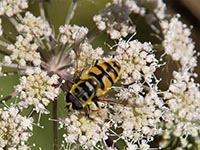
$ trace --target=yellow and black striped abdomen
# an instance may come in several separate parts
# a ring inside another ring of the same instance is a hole
[[[120,67],[119,63],[113,60],[108,60],[110,61],[105,61],[97,63],[92,67],[85,72],[80,78],[81,80],[90,79],[96,80],[97,84],[96,89],[96,95],[97,97],[102,95],[106,93],[113,84],[118,80],[120,73],[121,65]]]

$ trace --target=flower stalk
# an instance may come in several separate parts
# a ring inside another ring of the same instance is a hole
[[[54,150],[58,150],[58,124],[57,119],[58,121],[57,110],[57,99],[54,99],[53,104],[53,146]]]
[[[71,1],[68,11],[67,16],[65,20],[65,24],[69,24],[73,17],[75,13],[76,8],[79,0],[71,0]]]

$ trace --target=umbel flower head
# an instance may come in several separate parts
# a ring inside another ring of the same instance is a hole
[[[0,86],[1,91],[0,120],[0,150],[6,149],[11,150],[27,150],[32,149],[33,145],[40,149],[69,150],[74,149],[107,150],[119,150],[123,149],[134,150],[161,149],[198,149],[200,144],[200,95],[199,84],[194,80],[197,76],[193,69],[197,66],[197,55],[194,44],[191,38],[191,29],[185,24],[180,21],[180,15],[170,15],[166,13],[166,4],[161,0],[109,0],[104,9],[97,11],[93,17],[94,25],[92,29],[71,21],[76,15],[78,0],[71,0],[65,20],[58,28],[51,19],[48,7],[53,7],[54,1],[5,0],[1,0],[0,5]],[[118,63],[122,69],[117,71],[111,67],[102,66],[97,62],[105,62],[110,65],[111,60]],[[50,136],[44,138],[42,133],[38,133],[38,128],[47,133],[52,132],[52,144],[37,144],[46,140],[50,143]],[[109,86],[108,90],[104,90],[102,96],[96,96],[102,86],[107,86],[115,77],[117,81],[114,85]],[[10,77],[18,81],[13,85],[7,85],[3,80]],[[32,4],[38,4],[39,15],[35,15],[31,8]],[[87,98],[89,91],[94,91],[93,100]],[[70,99],[65,99],[67,93],[72,95],[70,104],[65,104]],[[73,93],[86,96],[85,102]],[[9,86],[12,90],[11,94],[3,90]],[[106,44],[102,45],[100,41],[97,45],[94,41],[103,40]],[[85,108],[76,110],[78,104]],[[7,25],[12,28],[12,34],[8,30]],[[84,81],[84,85],[78,85],[79,81]],[[53,130],[47,127],[52,123]],[[148,32],[141,28],[149,28]],[[49,120],[44,119],[48,116],[51,115]],[[163,89],[161,82],[166,84]],[[91,75],[97,73],[97,78]],[[89,80],[97,82],[90,84]],[[154,38],[148,35],[156,35]],[[35,140],[39,134],[39,140]],[[79,8],[84,4],[80,3]],[[88,70],[92,68],[94,72]],[[69,106],[65,108],[64,104]],[[82,75],[85,75],[83,80]],[[143,37],[137,35],[144,35]]]

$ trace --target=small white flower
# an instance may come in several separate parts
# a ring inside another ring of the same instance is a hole
[[[142,150],[146,150],[150,149],[150,145],[149,145],[146,143],[142,143],[139,148]]]
[[[166,8],[166,4],[161,0],[150,0],[149,2],[151,5],[152,9],[154,13],[154,15],[156,15],[158,19],[162,20],[163,19],[165,18],[166,14],[165,15]],[[152,19],[151,17],[151,20],[155,20],[154,16]]]
[[[9,44],[7,47],[8,50],[12,52],[10,59],[13,61],[17,61],[21,66],[25,66],[27,63],[28,62],[33,62],[34,65],[40,65],[41,61],[40,59],[41,59],[40,55],[37,51],[38,45],[31,40],[33,40],[31,35],[29,34],[24,38],[23,36],[19,35],[17,38],[17,40],[13,46],[13,44]],[[8,61],[9,59],[6,55],[3,59]],[[37,61],[40,60],[39,62]]]
[[[85,136],[83,135],[79,137],[79,141],[81,145],[83,145],[87,142],[88,138]]]
[[[52,33],[52,29],[50,27],[49,23],[41,18],[42,17],[36,17],[31,13],[30,12],[26,12],[24,18],[22,19],[20,24],[18,24],[17,28],[18,32],[24,33],[39,37],[47,37],[51,35]]]
[[[8,111],[10,112],[8,113],[12,116],[10,117],[16,117],[19,112],[19,110],[18,109],[14,107],[10,107]]]
[[[156,70],[156,66],[158,65],[158,61],[152,53],[152,45],[149,43],[142,43],[136,40],[127,42],[122,40],[118,44],[118,46],[116,50],[117,54],[115,57],[116,60],[120,62],[123,72],[122,70],[121,79],[122,79],[126,80],[124,82],[125,84],[129,84],[135,81],[135,82],[141,80],[143,76],[145,78],[146,82],[151,82],[150,80],[154,74],[154,73]],[[147,63],[149,63],[149,57],[151,57],[151,62],[147,67]]]
[[[20,102],[20,105],[26,107],[29,105],[34,105],[36,109],[37,112],[46,112],[45,110],[45,106],[47,106],[50,102],[51,101],[58,96],[59,92],[59,89],[54,87],[53,85],[58,83],[58,79],[59,79],[57,75],[53,75],[52,77],[49,77],[46,72],[38,68],[35,68],[35,70],[31,70],[31,73],[26,76],[21,77],[20,81],[22,82],[15,87],[15,91],[20,94],[20,97],[24,99]],[[21,102],[24,101],[25,103]],[[23,105],[26,104],[25,106]]]
[[[137,150],[138,148],[139,147],[135,144],[129,143],[127,145],[127,150]]]
[[[60,25],[59,30],[61,34],[60,41],[62,44],[66,44],[66,43],[70,44],[70,45],[74,43],[79,42],[84,39],[88,32],[88,29],[85,27],[80,27],[76,25],[66,25],[68,24],[61,26]]]
[[[11,58],[8,56],[4,56],[3,62],[8,65],[12,63]]]
[[[11,147],[9,148],[7,149],[9,150],[17,150],[17,148]]]
[[[104,52],[102,48],[98,47],[95,49],[93,49],[92,45],[86,41],[86,42],[81,43],[79,47],[80,51],[81,50],[79,59],[78,60],[78,66],[77,70],[80,71],[82,71],[84,68],[89,67],[94,64],[97,60],[101,61],[102,57],[102,56]],[[73,50],[70,54],[73,61],[76,60],[74,51]]]
[[[107,32],[110,36],[111,39],[120,39],[121,37],[125,37],[129,34],[131,34],[135,32],[135,26],[130,24],[128,20],[129,16],[134,9],[131,7],[135,4],[136,4],[133,0],[132,3],[128,0],[122,1],[124,2],[120,1],[113,0],[112,3],[108,3],[105,7],[110,9],[108,10],[106,9],[102,11],[98,14],[93,17],[93,20],[96,24],[98,29],[102,31],[103,30],[107,30]]]
[[[32,125],[33,123],[33,119],[32,118],[28,118],[25,117],[21,118],[21,124],[20,124],[23,129],[26,130],[28,129],[31,130],[33,129]]]
[[[6,120],[10,117],[9,112],[5,111],[2,111],[1,114],[1,118],[4,120]]]
[[[0,15],[7,15],[8,17],[12,17],[12,16],[21,12],[28,7],[28,3],[27,0],[2,0],[0,3]]]
[[[4,149],[6,148],[11,149],[17,149],[17,148],[20,144],[21,143],[26,142],[32,134],[30,133],[29,129],[33,129],[29,127],[29,128],[22,126],[22,122],[21,122],[23,118],[27,118],[20,115],[20,112],[17,106],[10,104],[12,105],[7,108],[4,108],[4,110],[0,109],[0,132],[2,136],[0,138],[0,147]],[[23,145],[25,146],[30,149],[31,148],[24,143]],[[27,122],[26,125],[27,127]]]
[[[174,135],[181,140],[182,135],[183,136],[187,136],[196,137],[198,132],[199,132],[199,124],[197,120],[199,120],[200,118],[198,114],[200,113],[200,103],[199,99],[200,97],[199,88],[198,84],[194,83],[193,80],[190,79],[191,73],[186,70],[183,69],[182,71],[173,73],[174,79],[171,83],[169,87],[169,91],[165,92],[165,97],[167,101],[166,101],[169,108],[165,114],[164,112],[164,116],[163,119],[165,119],[168,123],[169,124],[165,124],[166,131],[168,132],[167,135],[169,136],[173,134]],[[182,143],[181,147],[185,147],[185,143]],[[163,137],[167,137],[166,136],[163,135]]]
[[[193,44],[191,37],[190,39],[191,32],[187,27],[187,26],[180,21],[179,20],[179,15],[175,16],[169,21],[163,20],[161,23],[161,27],[163,28],[164,40],[162,43],[163,46],[166,53],[167,54],[171,56],[173,60],[177,61],[181,61],[180,62],[183,67],[183,68],[188,69],[188,65],[191,69],[192,68],[196,66],[196,59],[194,56],[194,42]]]
[[[31,150],[29,149],[31,148],[26,145],[21,145],[17,148],[21,150]]]

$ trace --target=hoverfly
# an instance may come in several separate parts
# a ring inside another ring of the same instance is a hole
[[[111,59],[112,60],[98,62],[98,61],[91,67],[82,74],[77,82],[73,84],[68,92],[67,91],[66,97],[66,101],[68,110],[72,111],[73,110],[81,110],[86,107],[90,107],[88,106],[93,102],[95,103],[98,108],[98,104],[97,102],[99,97],[105,94],[114,83],[119,79],[121,68],[120,64],[116,61]]]

